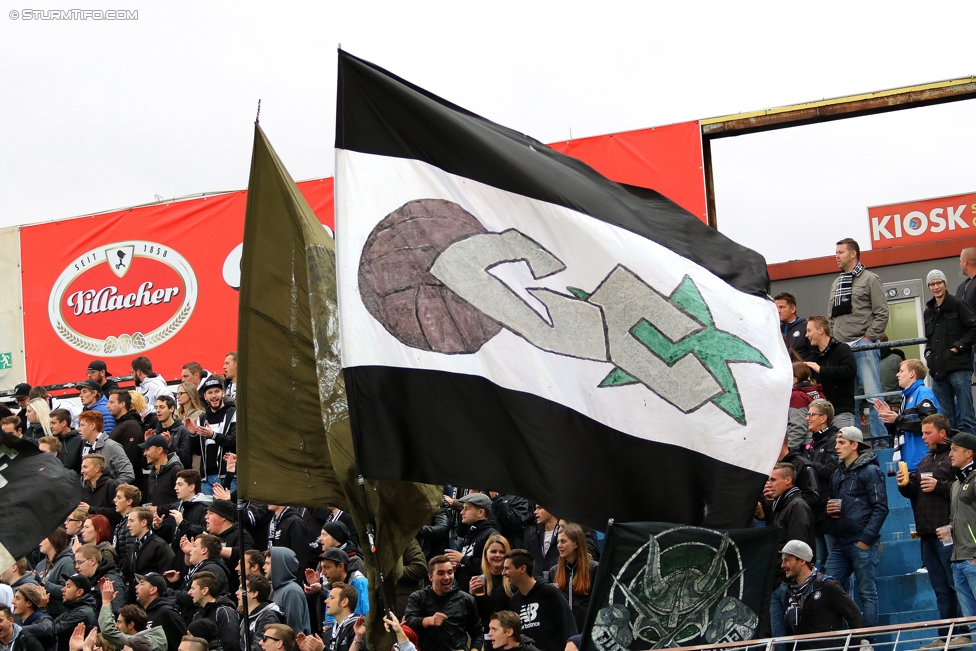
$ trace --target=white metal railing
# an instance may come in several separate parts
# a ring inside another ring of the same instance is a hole
[[[900,624],[825,633],[781,637],[697,646],[681,647],[682,651],[729,651],[734,649],[741,651],[796,651],[800,649],[815,648],[821,651],[858,651],[861,639],[870,638],[875,651],[905,651],[917,649],[922,644],[936,640],[943,640],[942,646],[932,651],[956,649],[969,651],[971,644],[949,646],[952,638],[969,636],[969,625],[976,625],[976,617],[962,618]],[[949,634],[944,637],[939,634],[940,629],[947,629]]]

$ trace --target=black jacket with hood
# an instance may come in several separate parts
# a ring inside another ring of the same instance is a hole
[[[457,583],[463,590],[467,590],[470,579],[474,576],[481,574],[481,564],[483,549],[488,538],[492,535],[498,533],[497,524],[491,517],[487,519],[478,521],[470,527],[459,550],[463,556],[456,569],[456,577]]]
[[[157,473],[155,466],[149,465],[147,469],[146,481],[149,500],[148,502],[161,508],[177,501],[175,490],[176,474],[185,469],[176,452],[171,452]]]

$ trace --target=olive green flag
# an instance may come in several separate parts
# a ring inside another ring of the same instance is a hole
[[[442,500],[440,487],[401,481],[365,481],[365,491],[359,484],[340,356],[334,240],[315,216],[260,128],[256,123],[247,201],[239,305],[237,420],[238,478],[239,499],[275,504],[311,507],[336,506],[352,514],[363,545],[371,593],[371,648],[388,647],[390,638],[372,620],[382,611],[378,593],[377,559],[384,576],[388,604],[392,605],[395,584],[402,572],[402,554],[421,527],[429,522]],[[375,522],[375,550],[371,550],[366,525]]]

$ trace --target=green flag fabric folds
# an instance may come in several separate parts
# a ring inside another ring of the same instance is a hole
[[[439,487],[402,481],[367,481],[363,490],[358,484],[345,386],[341,369],[336,289],[334,240],[312,211],[260,128],[256,124],[247,202],[239,306],[239,377],[237,427],[239,499],[275,504],[312,507],[336,506],[351,513],[361,534],[365,533],[367,522],[375,522],[375,549],[371,549],[367,536],[362,537],[371,591],[371,615],[381,613],[377,592],[376,560],[383,573],[389,596],[402,570],[402,554],[421,526],[429,521],[442,500]],[[389,645],[381,626],[374,626],[376,649]]]

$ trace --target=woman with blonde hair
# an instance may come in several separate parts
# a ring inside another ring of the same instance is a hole
[[[155,405],[149,405],[145,397],[139,392],[135,390],[130,390],[129,392],[131,399],[132,409],[136,411],[141,416],[143,430],[147,438],[155,433],[156,425],[158,425],[158,420],[155,410]]]
[[[177,405],[176,418],[183,421],[190,419],[196,422],[205,411],[196,386],[189,382],[184,382],[177,386],[176,395]]]
[[[483,550],[481,564],[482,574],[472,577],[467,587],[470,594],[474,596],[483,622],[487,622],[492,613],[507,609],[513,590],[507,579],[502,574],[505,554],[510,551],[510,545],[505,537],[497,533],[492,535],[486,540]],[[486,640],[490,640],[486,633]]]
[[[50,425],[50,407],[47,400],[43,398],[35,398],[28,403],[26,407],[26,414],[29,425],[29,429],[34,438],[38,439],[44,436],[53,436]]]
[[[572,523],[567,523],[560,527],[557,537],[557,546],[559,557],[557,564],[550,572],[551,582],[566,595],[577,624],[578,630],[582,630],[598,565],[590,556],[585,533],[579,525]]]

